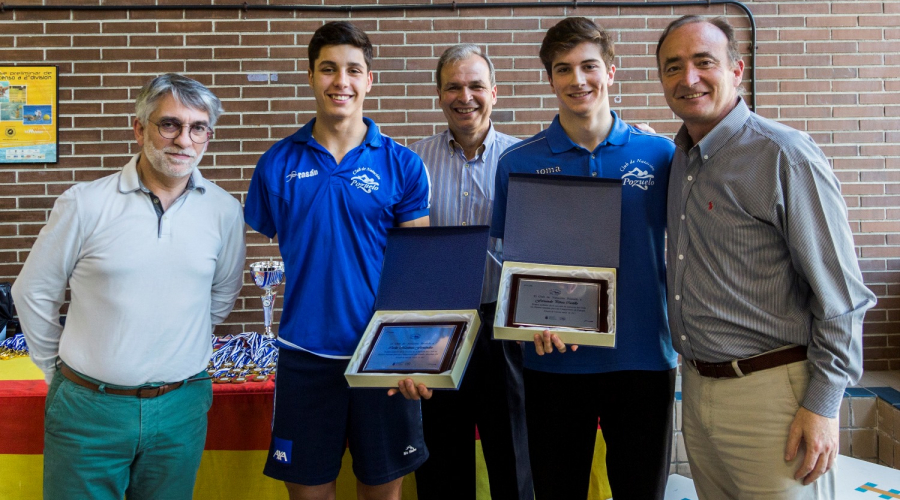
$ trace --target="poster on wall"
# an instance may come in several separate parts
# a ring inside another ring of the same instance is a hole
[[[58,66],[0,66],[0,163],[58,163]]]

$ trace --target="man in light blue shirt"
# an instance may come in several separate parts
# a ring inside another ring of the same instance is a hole
[[[519,344],[492,340],[491,335],[500,271],[499,263],[487,256],[481,303],[485,322],[468,369],[459,391],[438,392],[422,404],[425,441],[431,453],[430,458],[415,472],[419,500],[475,498],[475,460],[473,430],[477,424],[490,480],[491,498],[496,499],[534,499],[527,449],[522,381],[522,350]],[[503,151],[519,140],[495,130],[490,118],[497,96],[493,65],[475,44],[462,44],[447,49],[438,62],[435,75],[439,103],[448,121],[448,129],[409,146],[424,160],[433,184],[431,218],[434,225],[447,226],[490,224],[492,212],[495,174],[498,158]]]

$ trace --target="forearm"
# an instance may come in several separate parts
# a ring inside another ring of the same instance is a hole
[[[831,418],[835,417],[838,413],[844,391],[848,384],[856,383],[862,375],[862,323],[865,312],[872,304],[866,300],[846,314],[826,320],[815,320],[813,324],[813,332],[807,353],[811,366],[810,382],[801,405],[809,410],[820,415]]]
[[[59,343],[63,328],[59,320],[59,308],[64,299],[64,287],[55,294],[49,290],[42,290],[32,277],[32,272],[27,264],[13,285],[12,291],[13,298],[31,359],[45,373],[45,379],[49,385],[55,370],[55,365],[59,352]]]
[[[246,255],[246,248],[244,238],[244,224],[242,215],[238,212],[235,221],[229,228],[229,232],[225,236],[225,243],[217,258],[217,267],[211,291],[211,303],[210,310],[212,326],[216,326],[224,321],[230,313],[239,294],[243,283],[243,271]]]

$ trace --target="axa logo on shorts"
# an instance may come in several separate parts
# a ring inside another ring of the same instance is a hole
[[[286,182],[289,182],[294,179],[301,178],[299,179],[313,177],[319,175],[318,169],[312,169],[305,172],[299,172],[293,171],[289,173],[286,177]]]
[[[655,171],[655,167],[647,161],[640,159],[633,159],[628,161],[625,165],[621,166],[619,170],[623,172],[622,179],[623,186],[628,187],[634,187],[646,191],[650,188],[649,187],[655,185],[655,175],[651,172]]]
[[[367,193],[371,193],[378,190],[380,186],[380,175],[370,168],[366,167],[361,167],[356,169],[352,172],[351,185]]]
[[[273,452],[272,457],[275,461],[286,464],[290,464],[291,462],[292,441],[279,438],[273,436]]]

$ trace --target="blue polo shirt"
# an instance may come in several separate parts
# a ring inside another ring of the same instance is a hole
[[[625,123],[613,112],[614,123],[608,137],[592,152],[572,142],[561,127],[558,115],[546,130],[508,149],[500,158],[498,164],[491,236],[502,238],[504,233],[509,174],[513,172],[597,177],[621,179],[623,185],[621,214],[620,257],[617,279],[617,343],[615,349],[581,346],[577,351],[538,356],[531,345],[526,349],[525,366],[530,369],[558,373],[601,373],[625,370],[664,370],[674,368],[676,360],[667,323],[664,252],[665,248],[666,198],[669,170],[674,151],[674,142],[664,137],[643,132]]]
[[[252,177],[244,211],[246,224],[270,238],[277,236],[281,255],[285,262],[286,280],[278,343],[280,347],[305,350],[321,356],[343,358],[352,354],[373,313],[373,307],[380,278],[388,228],[428,215],[429,181],[423,162],[414,153],[382,134],[372,120],[363,118],[368,128],[364,142],[349,152],[338,165],[334,157],[311,136],[315,118],[292,135],[276,143],[260,158]]]

